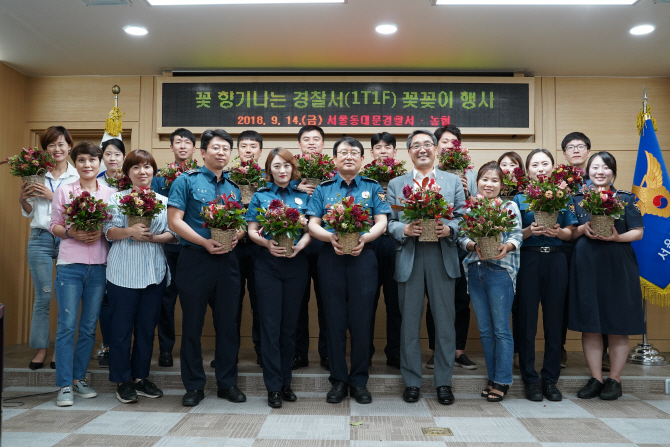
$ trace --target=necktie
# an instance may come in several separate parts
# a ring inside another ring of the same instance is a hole
[[[287,191],[286,188],[279,188],[279,192],[281,197],[281,201],[284,203],[286,203],[286,195]]]

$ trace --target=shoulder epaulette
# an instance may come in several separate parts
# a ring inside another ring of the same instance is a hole
[[[292,188],[295,191],[303,193],[308,194],[308,192],[298,187],[298,185],[293,185]]]
[[[620,190],[617,190],[617,194],[622,194],[633,195],[633,193],[628,191],[622,190],[618,189]]]
[[[236,187],[239,189],[239,185],[235,182],[230,179],[229,177],[225,177],[225,179],[231,183]]]
[[[191,175],[196,173],[200,173],[201,172],[200,169],[191,169],[183,172],[186,174]]]
[[[361,179],[365,181],[372,182],[378,184],[379,184],[379,182],[373,179],[363,176],[361,176]]]
[[[256,190],[256,192],[264,192],[271,191],[271,188],[266,186],[265,187],[261,187]]]
[[[319,184],[319,186],[324,185],[326,185],[331,184],[335,182],[335,179],[328,179],[330,180],[325,180]]]

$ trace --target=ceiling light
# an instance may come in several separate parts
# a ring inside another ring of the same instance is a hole
[[[648,34],[654,31],[655,27],[652,25],[640,25],[634,27],[629,30],[630,33],[634,35],[641,35]]]
[[[155,6],[183,6],[204,5],[208,5],[255,4],[291,4],[326,3],[338,3],[342,4],[347,3],[348,0],[147,0],[150,5]]]
[[[127,26],[123,28],[125,32],[131,35],[138,36],[142,36],[148,34],[148,30],[146,28],[138,26]]]
[[[502,6],[513,5],[551,5],[564,6],[587,5],[632,5],[640,0],[433,0],[434,5],[465,5],[469,6],[474,5],[498,5]]]
[[[396,32],[398,28],[395,24],[380,24],[375,28],[376,32],[377,32],[381,34],[392,34]]]

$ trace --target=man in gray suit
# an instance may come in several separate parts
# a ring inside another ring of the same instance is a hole
[[[400,308],[402,315],[401,338],[401,371],[406,387],[402,398],[407,402],[417,402],[422,381],[422,364],[419,334],[424,305],[424,295],[427,288],[436,328],[436,334],[434,382],[439,403],[446,405],[454,403],[451,381],[455,355],[454,304],[454,291],[456,278],[460,277],[460,272],[456,241],[458,234],[458,224],[462,217],[465,198],[463,187],[458,176],[434,168],[437,140],[433,133],[428,130],[416,130],[407,138],[407,147],[415,169],[390,181],[387,192],[388,204],[402,206],[403,189],[406,185],[415,186],[415,179],[420,185],[424,178],[434,179],[441,189],[440,193],[454,208],[454,220],[442,220],[436,227],[438,242],[419,242],[418,237],[422,233],[421,221],[408,222],[404,220],[402,212],[393,211],[388,224],[388,231],[398,242],[395,278],[398,283]]]

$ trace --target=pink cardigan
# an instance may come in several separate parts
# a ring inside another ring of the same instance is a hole
[[[69,263],[90,264],[106,264],[109,247],[108,243],[103,235],[96,243],[89,245],[81,242],[73,238],[61,238],[58,259]],[[70,203],[69,193],[72,192],[75,197],[81,195],[81,185],[79,179],[73,183],[64,185],[57,189],[54,195],[51,212],[50,231],[53,233],[54,226],[59,225],[69,228],[65,223],[63,214],[65,204]],[[98,191],[91,194],[96,198],[107,201],[116,191],[104,183],[98,182]]]

